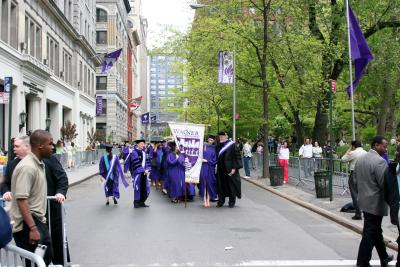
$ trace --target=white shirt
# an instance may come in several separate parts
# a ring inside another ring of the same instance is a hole
[[[312,149],[313,157],[318,158],[322,158],[322,148],[318,146],[319,147],[313,147]]]
[[[250,144],[249,143],[245,143],[243,149],[243,156],[246,157],[252,157],[251,148]]]
[[[341,161],[344,162],[350,162],[350,170],[354,170],[357,160],[362,156],[367,153],[362,147],[359,147],[354,150],[346,153],[342,158]]]
[[[289,160],[290,154],[289,148],[284,148],[282,145],[280,149],[279,148],[278,158],[281,160]]]
[[[299,156],[303,157],[304,158],[312,158],[313,156],[313,146],[311,144],[305,145],[307,144],[303,144],[300,149],[299,152]]]

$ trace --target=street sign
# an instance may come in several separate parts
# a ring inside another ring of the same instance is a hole
[[[5,77],[4,80],[4,91],[2,90],[0,90],[0,104],[8,104],[9,102],[9,98],[11,90],[12,82],[12,77]]]

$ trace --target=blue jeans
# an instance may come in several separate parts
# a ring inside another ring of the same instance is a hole
[[[244,163],[244,165],[245,175],[250,177],[250,163],[251,157],[243,157]]]

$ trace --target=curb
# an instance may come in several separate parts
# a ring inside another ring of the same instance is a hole
[[[242,177],[241,178],[247,182],[257,186],[272,193],[281,197],[302,207],[314,212],[347,228],[359,234],[363,234],[362,233],[363,228],[355,224],[351,221],[319,207],[286,194],[279,191],[270,186],[264,185],[252,180]],[[394,242],[388,237],[384,235],[384,241],[387,247],[393,250],[398,251],[398,245]]]
[[[77,185],[90,179],[100,174],[98,173],[100,172],[97,172],[84,178],[71,183],[69,183],[69,187],[72,187]]]

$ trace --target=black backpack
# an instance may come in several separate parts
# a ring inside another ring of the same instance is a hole
[[[3,207],[0,206],[0,248],[2,248],[6,246],[12,239],[12,228],[10,222],[10,220],[6,212]]]

